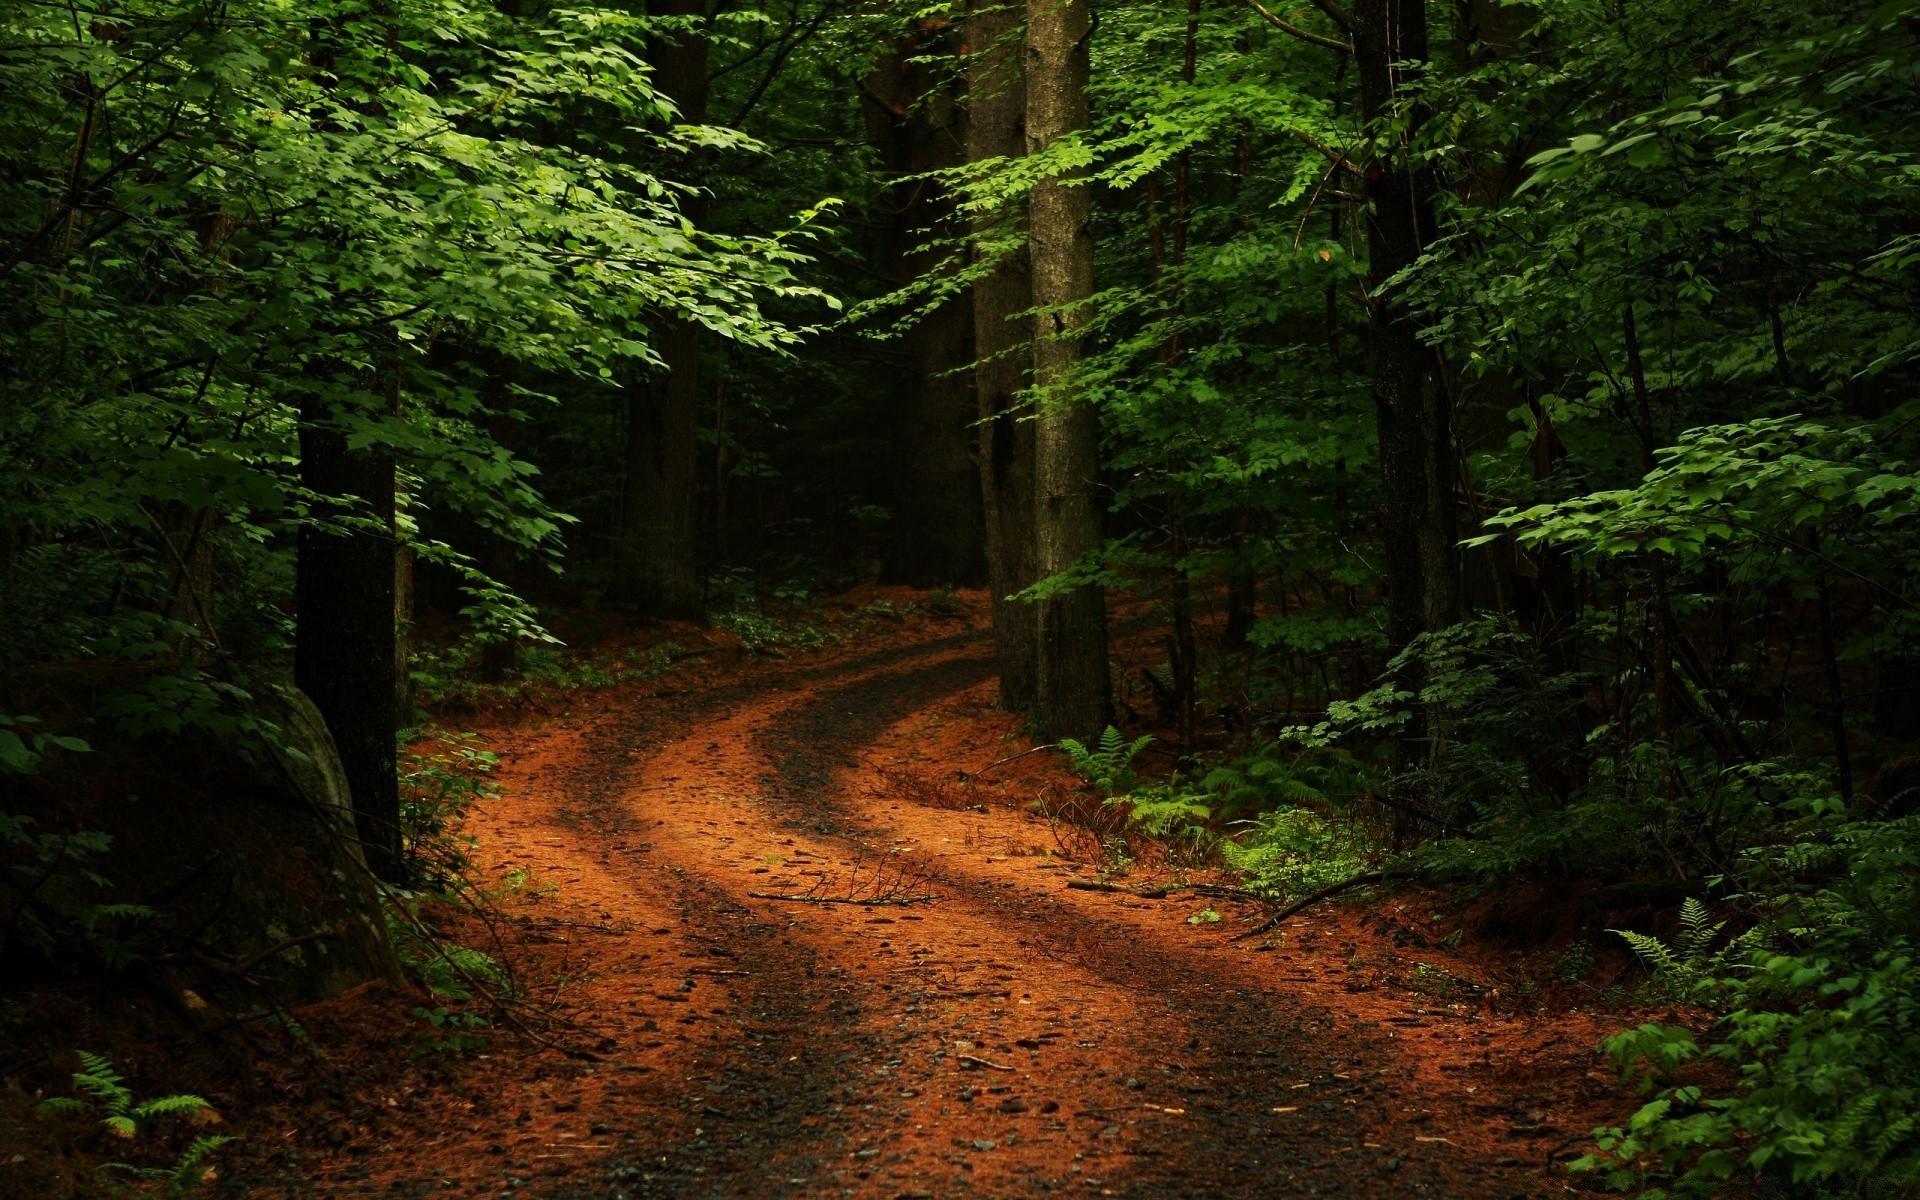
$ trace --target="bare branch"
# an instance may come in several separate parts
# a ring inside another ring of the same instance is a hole
[[[1279,17],[1256,0],[1239,0],[1246,6],[1274,27],[1302,41],[1332,49],[1348,55],[1353,54],[1353,46],[1348,42],[1315,33]]]

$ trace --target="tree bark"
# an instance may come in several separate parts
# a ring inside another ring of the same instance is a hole
[[[955,296],[922,317],[898,342],[900,362],[890,400],[890,492],[892,515],[881,580],[924,587],[948,584],[977,585],[985,580],[985,534],[979,481],[973,459],[975,400],[965,366],[973,360],[971,315],[965,296]],[[892,183],[885,195],[876,255],[879,274],[902,287],[939,269],[943,255],[920,247],[952,217],[953,201],[945,188],[928,174],[958,165],[967,147],[966,112],[918,60],[939,48],[928,38],[909,35],[880,57],[869,79],[866,100],[870,138]]]
[[[1372,388],[1378,432],[1384,565],[1388,581],[1389,648],[1397,653],[1421,633],[1445,627],[1459,619],[1459,598],[1455,492],[1456,466],[1450,402],[1439,379],[1435,355],[1419,338],[1420,324],[1388,286],[1388,280],[1419,258],[1434,230],[1433,182],[1427,172],[1417,169],[1406,154],[1403,133],[1385,134],[1380,127],[1391,118],[1415,128],[1424,117],[1399,90],[1429,58],[1425,0],[1359,0],[1355,7],[1354,50],[1359,79],[1362,118],[1377,138],[1394,137],[1399,145],[1379,142],[1365,169],[1372,345]]]
[[[628,386],[627,435],[621,529],[616,566],[616,594],[623,608],[653,618],[704,620],[704,598],[697,571],[697,438],[701,341],[699,326],[678,318],[664,318],[656,331],[654,346],[660,362],[645,382],[631,381]],[[708,44],[703,31],[688,31],[656,38],[649,49],[655,87],[676,105],[679,123],[696,124],[704,120],[708,93]],[[659,0],[653,16],[704,17],[704,0]],[[707,205],[703,195],[681,199],[681,212],[697,226],[705,217]],[[690,160],[684,182],[696,182],[697,168]]]
[[[1069,384],[1080,357],[1094,282],[1089,193],[1083,182],[1068,174],[1043,179],[1033,188],[1029,213],[1029,244],[1035,319],[1034,380],[1040,410],[1035,424],[1035,535],[1037,573],[1044,578],[1067,571],[1100,548],[1102,538],[1098,483],[1100,429],[1097,413]],[[1082,584],[1038,603],[1035,725],[1041,737],[1096,737],[1110,720],[1112,706],[1102,588]],[[1029,155],[1041,153],[1062,138],[1085,132],[1088,126],[1089,10],[1087,0],[1029,0],[1027,10],[1026,132]]]
[[[352,801],[357,832],[371,871],[386,882],[404,883],[396,757],[399,687],[396,624],[397,543],[393,531],[396,472],[392,454],[380,448],[352,450],[330,403],[318,394],[302,402],[299,427],[301,484],[313,492],[351,502],[346,511],[378,527],[339,532],[304,526],[297,535],[294,684],[311,698],[333,734]]]
[[[1006,254],[973,288],[974,386],[978,419],[978,463],[985,513],[986,545],[1001,706],[1008,711],[1026,711],[1034,703],[1037,662],[1037,613],[1033,605],[1007,599],[1036,581],[1034,539],[1034,434],[1032,422],[1018,419],[1018,395],[1025,389],[1032,364],[1031,327],[1014,316],[1033,307],[1030,262],[1025,253]],[[1006,6],[987,0],[968,15],[967,40],[974,55],[968,77],[968,161],[1022,157],[1026,150],[1024,76],[1018,14]],[[976,223],[975,235],[988,240],[997,230],[996,221],[985,216]]]

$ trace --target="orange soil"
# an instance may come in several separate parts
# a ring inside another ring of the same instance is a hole
[[[778,662],[744,657],[567,698],[560,709],[481,730],[500,757],[501,796],[470,817],[477,866],[495,885],[529,971],[565,977],[557,995],[595,1035],[574,1058],[496,1034],[489,1052],[464,1058],[406,1054],[419,998],[376,988],[300,1015],[328,1056],[273,1067],[279,1094],[228,1183],[259,1196],[809,1197],[1136,1196],[1534,1197],[1563,1191],[1547,1162],[1626,1109],[1590,1051],[1625,1015],[1516,1015],[1498,993],[1502,955],[1440,942],[1461,920],[1430,892],[1321,905],[1292,920],[1272,945],[1229,940],[1264,915],[1259,906],[1184,894],[1158,901],[1066,887],[1096,875],[1081,836],[1043,820],[1027,802],[1076,789],[1049,754],[980,769],[1028,746],[995,708],[980,596],[957,618],[917,615],[811,655]],[[769,897],[893,900],[868,906]]]

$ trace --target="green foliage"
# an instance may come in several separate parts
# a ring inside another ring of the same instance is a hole
[[[97,1117],[100,1128],[115,1139],[133,1142],[150,1133],[155,1125],[171,1117],[198,1124],[218,1120],[211,1106],[198,1096],[179,1094],[138,1100],[109,1058],[82,1050],[75,1052],[82,1068],[72,1076],[75,1095],[47,1098],[36,1110],[50,1116]],[[235,1140],[232,1136],[203,1135],[195,1137],[172,1164],[162,1167],[138,1166],[123,1162],[107,1162],[100,1167],[144,1181],[159,1183],[163,1195],[172,1198],[196,1194],[214,1175],[207,1162],[219,1148]]]
[[[111,969],[126,966],[138,957],[135,947],[111,928],[155,913],[142,905],[87,903],[70,908],[65,903],[46,903],[49,898],[67,900],[106,888],[108,881],[90,864],[110,849],[111,836],[95,830],[61,832],[39,829],[31,817],[0,812],[0,885],[5,886],[7,921],[0,929],[0,956],[25,949],[44,954],[81,952]]]
[[[467,1003],[483,992],[506,994],[512,992],[512,981],[498,961],[480,950],[458,944],[439,935],[418,918],[416,902],[404,898],[393,902],[406,906],[405,912],[388,911],[386,923],[388,935],[408,972],[437,999],[455,1003]]]
[[[33,774],[50,747],[78,753],[89,752],[90,746],[82,739],[63,735],[29,732],[23,737],[19,729],[38,723],[38,718],[24,715],[12,716],[0,715],[0,774]]]
[[[1701,1003],[1711,1003],[1721,980],[1735,963],[1763,937],[1753,930],[1716,948],[1714,944],[1726,927],[1727,921],[1713,922],[1707,907],[1696,898],[1687,898],[1680,909],[1680,931],[1670,943],[1653,936],[1629,930],[1615,930],[1653,975],[1655,982],[1677,997]]]
[[[426,1023],[432,1031],[420,1040],[420,1050],[438,1055],[462,1055],[486,1050],[488,1043],[481,1031],[491,1028],[493,1024],[481,1014],[451,1010],[442,1005],[432,1007],[416,1006],[411,1013]]]
[[[1913,1183],[1920,1164],[1920,967],[1916,967],[1909,923],[1919,899],[1920,822],[1850,822],[1830,809],[1811,804],[1797,841],[1753,850],[1742,871],[1755,885],[1785,889],[1768,896],[1773,913],[1765,925],[1715,952],[1707,949],[1720,930],[1697,905],[1684,915],[1681,939],[1650,954],[1655,970],[1723,1014],[1709,1036],[1651,1024],[1609,1038],[1606,1048],[1625,1076],[1654,1094],[1626,1126],[1599,1131],[1599,1152],[1581,1163],[1619,1186],[1647,1185],[1649,1195],[1708,1196],[1740,1174],[1774,1179],[1833,1195],[1878,1195]],[[1730,1094],[1673,1078],[1684,1064],[1698,1058],[1725,1064],[1740,1081]],[[1844,869],[1829,882],[1812,886],[1794,882],[1810,864],[1838,862]]]
[[[497,753],[480,748],[477,734],[436,730],[430,736],[431,746],[408,750],[401,765],[400,787],[403,848],[416,886],[436,892],[458,887],[471,864],[468,855],[474,840],[459,829],[472,805],[498,794],[487,778],[499,763]]]
[[[1205,858],[1213,849],[1216,839],[1209,827],[1213,812],[1202,796],[1191,795],[1173,787],[1148,785],[1107,799],[1106,805],[1125,809],[1129,825],[1148,836],[1166,842],[1177,857],[1196,861]]]
[[[1138,782],[1138,775],[1132,766],[1133,760],[1155,740],[1147,734],[1128,742],[1114,726],[1107,726],[1096,746],[1090,747],[1075,739],[1067,738],[1060,740],[1059,747],[1066,755],[1074,771],[1096,787],[1104,797],[1111,799],[1132,791]]]
[[[1242,822],[1242,832],[1218,844],[1221,858],[1230,867],[1248,876],[1250,888],[1274,894],[1303,894],[1352,875],[1364,868],[1367,845],[1352,829],[1344,829],[1311,807],[1279,807]]]
[[[790,652],[816,649],[825,643],[825,634],[812,624],[802,621],[784,619],[753,610],[737,609],[713,616],[713,623],[734,635],[744,646],[753,651],[778,655]]]

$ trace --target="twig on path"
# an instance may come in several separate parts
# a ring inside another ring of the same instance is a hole
[[[1200,895],[1253,902],[1269,901],[1271,897],[1246,889],[1214,884],[1196,883],[1174,883],[1136,890],[1105,882],[1080,880],[1071,880],[1066,885],[1067,889],[1127,895],[1132,897],[1151,900],[1161,900],[1178,891],[1192,891]]]
[[[1374,870],[1361,873],[1318,890],[1285,907],[1256,928],[1235,936],[1230,941],[1237,942],[1265,934],[1293,915],[1321,901],[1354,887],[1391,879],[1409,877],[1410,872],[1399,870]]]
[[[933,901],[939,897],[932,895],[903,897],[865,898],[811,895],[807,894],[787,894],[753,891],[748,893],[750,897],[768,900],[823,904],[845,904],[863,906],[900,906]]]
[[[1177,890],[1183,886],[1201,895],[1254,902],[1270,901],[1271,897],[1248,889],[1214,884],[1191,884],[1169,887],[1168,891]]]
[[[956,1059],[961,1063],[1003,1072],[1011,1072],[1015,1069],[1009,1065],[999,1064],[977,1056],[966,1054],[959,1054]]]
[[[994,768],[1040,752],[1059,748],[1058,744],[1045,744],[1032,747],[1026,750],[1000,759],[986,765],[973,772],[961,772],[963,778],[975,778]]]

